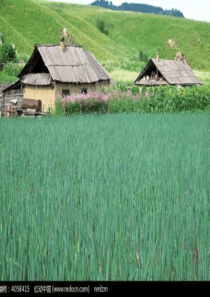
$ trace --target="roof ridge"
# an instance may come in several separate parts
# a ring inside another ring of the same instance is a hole
[[[167,59],[159,59],[159,61],[168,61],[181,62],[183,63],[183,61],[172,59],[171,60]],[[150,58],[153,60],[157,61],[156,58]],[[186,61],[185,63],[187,63]]]
[[[34,48],[35,47],[49,47],[56,46],[60,46],[60,44],[35,44]],[[78,45],[65,44],[65,48],[66,46],[71,47],[75,47],[82,48],[82,46]]]

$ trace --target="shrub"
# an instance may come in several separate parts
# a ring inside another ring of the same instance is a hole
[[[122,92],[127,92],[127,88],[126,85],[121,83],[121,84],[118,85],[118,90],[120,90]]]
[[[146,86],[144,85],[143,84],[141,92],[144,97],[146,90]]]
[[[143,52],[145,51],[141,50],[139,52],[139,61],[141,61],[147,63],[149,59],[147,54]]]
[[[15,49],[12,46],[12,45],[6,42],[7,43],[2,44],[0,48],[0,61],[2,61],[3,60],[5,64],[9,62],[17,62],[17,58]]]
[[[66,114],[81,113],[104,113],[108,111],[108,103],[110,99],[109,93],[105,95],[100,92],[91,92],[87,94],[74,94],[70,96],[63,97],[61,100],[63,109],[66,113]]]
[[[59,99],[55,102],[55,109],[54,114],[55,116],[59,116],[63,114],[63,108],[61,100],[61,98],[57,98]]]
[[[96,25],[99,31],[104,34],[107,35],[109,34],[108,30],[105,29],[105,22],[102,20],[98,19],[96,23]]]
[[[138,86],[132,86],[131,89],[132,94],[135,95],[139,94],[140,91]]]
[[[149,110],[164,112],[190,111],[205,110],[210,103],[210,87],[206,86],[197,87],[197,86],[188,87],[181,89],[177,87],[172,87],[168,86],[164,87],[160,86],[159,88],[149,89],[149,106],[150,106]]]

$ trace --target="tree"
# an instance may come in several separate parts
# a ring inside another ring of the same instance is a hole
[[[170,15],[184,18],[184,16],[182,12],[175,9],[167,10],[163,10],[163,8],[156,6],[158,7],[151,5],[136,3],[129,3],[125,2],[118,6],[113,5],[112,1],[109,2],[105,0],[98,0],[90,4],[92,5],[99,6],[105,8],[109,8],[115,10],[135,11],[136,12],[150,13],[166,15]]]
[[[0,46],[0,62],[6,63],[11,62],[17,62],[16,50],[15,49],[12,45],[6,42],[4,43]]]

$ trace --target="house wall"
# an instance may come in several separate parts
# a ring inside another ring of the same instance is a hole
[[[23,97],[25,99],[30,99],[41,100],[42,102],[42,110],[46,113],[50,107],[51,110],[55,108],[55,104],[56,100],[62,97],[62,90],[69,90],[70,94],[71,95],[75,93],[81,93],[81,89],[83,88],[87,88],[87,92],[96,91],[102,87],[108,85],[110,85],[105,82],[100,82],[89,84],[70,84],[66,83],[54,82],[54,88],[51,88],[51,86],[36,86],[26,85],[24,86]]]
[[[23,94],[23,98],[26,99],[30,99],[41,100],[42,102],[42,110],[45,112],[47,112],[49,108],[52,109],[54,109],[55,99],[55,87],[53,88],[50,86],[37,86],[25,85],[24,87]]]
[[[62,89],[69,90],[70,94],[71,95],[76,94],[80,94],[82,88],[87,88],[87,93],[91,92],[92,91],[96,91],[99,86],[95,84],[74,84],[60,83],[56,82],[55,92],[55,96],[56,100],[62,97]]]

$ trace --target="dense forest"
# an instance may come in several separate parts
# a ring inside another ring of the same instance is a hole
[[[166,15],[172,15],[172,16],[184,18],[184,16],[182,12],[178,10],[173,8],[170,10],[165,10],[160,7],[158,7],[151,5],[143,4],[131,3],[127,3],[125,2],[118,6],[113,5],[112,1],[100,0],[98,0],[90,4],[93,6],[98,6],[111,9],[114,10],[121,10],[138,12],[147,13],[159,14]]]

